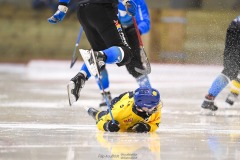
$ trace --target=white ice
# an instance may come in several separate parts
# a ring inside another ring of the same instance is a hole
[[[225,99],[229,90],[228,85],[216,99],[216,104],[219,108],[215,115],[202,115],[200,106],[207,91],[215,77],[220,73],[223,68],[222,66],[212,66],[169,64],[151,64],[152,72],[149,76],[152,86],[160,91],[162,101],[164,106],[162,110],[162,121],[159,128],[156,133],[141,134],[133,133],[105,133],[97,130],[95,123],[87,114],[84,108],[85,106],[97,107],[101,100],[100,92],[94,78],[89,79],[82,90],[80,99],[70,108],[68,104],[66,86],[69,81],[79,70],[82,64],[82,61],[77,61],[74,67],[70,70],[70,61],[54,61],[34,60],[25,65],[17,64],[0,64],[0,160],[11,159],[11,160],[28,159],[54,159],[58,160],[62,159],[73,160],[123,159],[152,160],[183,160],[187,159],[192,160],[225,159],[240,160],[240,106],[239,102],[230,108],[226,108]],[[129,75],[125,67],[118,67],[115,65],[107,65],[110,82],[110,89],[114,97],[125,91],[135,90],[138,86],[133,77]]]

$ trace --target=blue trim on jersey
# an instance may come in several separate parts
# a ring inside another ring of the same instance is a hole
[[[145,0],[133,0],[136,4],[137,5],[136,16],[135,14],[136,21],[138,25],[138,29],[139,29],[141,34],[143,34],[147,33],[150,29],[150,18],[148,9]],[[126,13],[125,7],[122,3],[121,0],[119,0],[119,4],[118,7],[119,11],[118,16],[120,21],[123,26],[129,26],[133,25],[132,18],[131,16]],[[125,15],[124,13],[125,11]]]
[[[229,81],[225,75],[222,74],[218,76],[213,82],[208,92],[210,92],[208,93],[215,97],[228,85]]]

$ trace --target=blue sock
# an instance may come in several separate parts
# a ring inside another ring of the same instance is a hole
[[[121,62],[124,56],[124,54],[123,50],[120,49],[120,47],[112,46],[114,47],[111,47],[107,49],[103,50],[103,51],[106,55],[107,56],[106,63],[113,64],[113,63],[117,63]]]
[[[87,68],[85,63],[84,63],[81,68],[81,71],[83,71],[87,74],[87,78],[90,78],[91,76],[91,75]]]
[[[139,87],[151,87],[151,85],[149,79],[147,75],[142,75],[137,78],[136,79],[136,80],[139,85]]]
[[[109,84],[108,73],[106,69],[106,66],[103,70],[102,69],[100,73],[101,75],[101,82],[104,89],[104,90],[109,88]],[[102,89],[102,88],[100,84],[100,83],[96,77],[98,85],[100,89],[101,91]]]
[[[210,88],[208,92],[210,94],[215,97],[226,87],[229,82],[228,78],[224,75],[222,74],[220,75],[215,79]]]

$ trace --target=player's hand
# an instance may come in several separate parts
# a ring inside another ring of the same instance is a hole
[[[52,17],[48,18],[48,22],[54,24],[55,24],[62,21],[64,18],[68,9],[68,7],[63,5],[59,5],[58,8],[58,9],[54,15]]]
[[[131,0],[123,0],[123,3],[126,9],[126,12],[131,16],[135,16],[136,12],[136,10],[137,6],[135,2]]]
[[[115,123],[112,122],[112,121],[108,121],[104,124],[104,128],[106,131],[113,132],[118,132],[120,128],[119,129],[119,125],[120,127],[119,122],[115,121]]]
[[[144,132],[149,132],[150,130],[150,125],[146,123],[142,122],[139,122],[135,124],[132,128],[133,131],[141,133]]]

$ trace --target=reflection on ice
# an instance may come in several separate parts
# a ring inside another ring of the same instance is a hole
[[[113,159],[139,159],[143,160],[146,159],[153,160],[160,159],[160,138],[158,133],[141,133],[143,134],[135,133],[111,133],[99,132],[95,135],[97,136],[97,140],[103,147],[107,148],[108,152],[104,153],[99,153],[98,157],[105,158],[109,158],[113,157]]]

